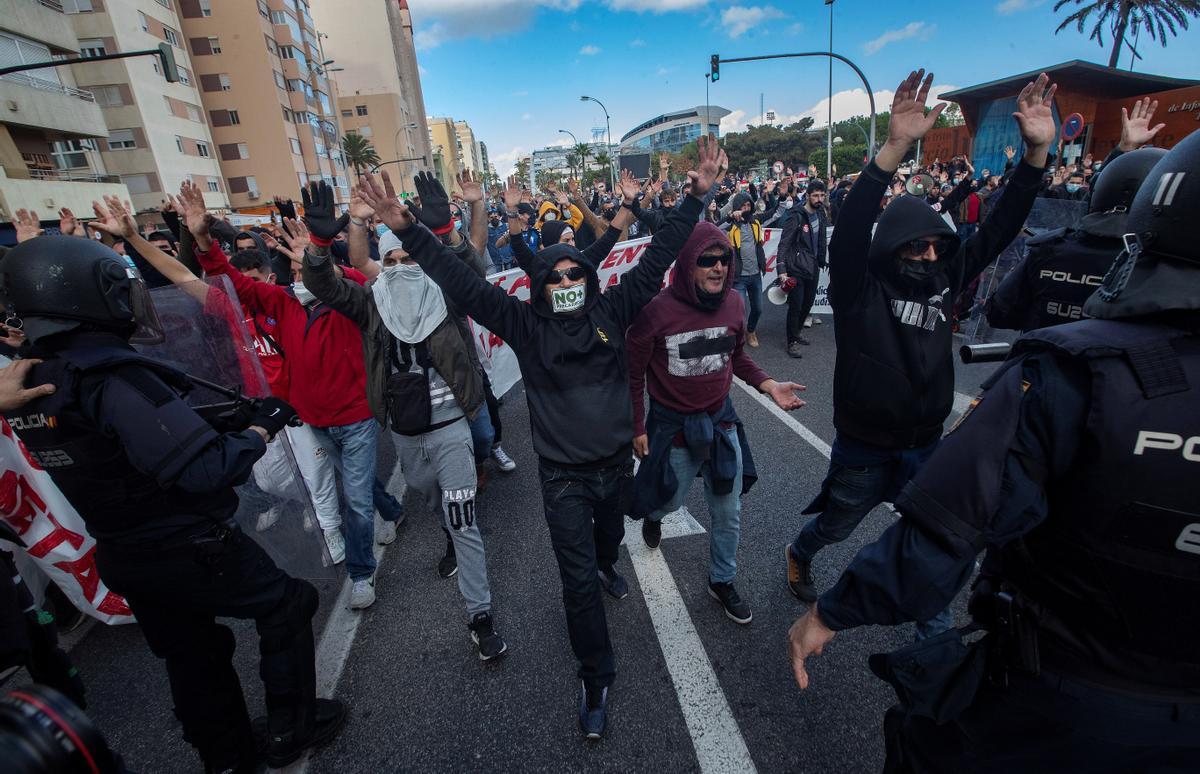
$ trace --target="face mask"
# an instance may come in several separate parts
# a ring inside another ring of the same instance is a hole
[[[789,199],[785,199],[780,205],[785,209],[791,209],[794,204],[793,200]]]
[[[962,178],[960,177],[955,177],[952,182],[956,185],[960,184],[962,182]]]
[[[307,289],[302,282],[294,282],[292,286],[297,300],[303,305],[306,306],[316,300],[316,297],[309,291]]]
[[[389,227],[384,224],[380,224],[375,227],[377,236],[381,237],[390,231]]]
[[[1082,186],[1079,184],[1067,183],[1065,187],[1069,193],[1074,193],[1080,190]]]
[[[897,258],[895,263],[897,272],[899,276],[914,283],[922,284],[938,274],[939,269],[938,262]]]
[[[546,222],[548,222],[557,220],[557,215],[552,212],[548,212],[543,219]]]
[[[556,313],[572,312],[582,308],[586,299],[586,283],[570,287],[553,289],[551,294],[552,310]]]
[[[459,231],[462,227],[462,220],[456,218],[454,221],[454,228]]]

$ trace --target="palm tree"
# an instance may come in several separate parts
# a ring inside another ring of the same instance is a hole
[[[566,162],[573,176],[576,168],[581,166],[580,161],[580,157],[573,151],[566,154]]]
[[[613,161],[610,155],[605,151],[601,151],[595,155],[594,159],[597,165],[607,173]]]
[[[592,156],[592,148],[586,143],[580,143],[573,147],[572,152],[578,157],[582,171],[586,171],[589,157]]]
[[[347,132],[342,139],[342,149],[347,163],[354,167],[357,176],[361,176],[362,168],[371,167],[380,163],[380,157],[369,140],[356,132]]]
[[[1108,66],[1116,68],[1124,39],[1130,29],[1144,28],[1151,40],[1159,40],[1162,46],[1166,46],[1167,31],[1174,37],[1178,34],[1176,26],[1184,30],[1188,29],[1188,16],[1200,17],[1200,0],[1057,0],[1053,10],[1057,12],[1065,6],[1076,6],[1074,12],[1067,16],[1055,30],[1056,34],[1074,23],[1079,33],[1083,33],[1085,25],[1093,15],[1095,20],[1089,38],[1094,39],[1103,47],[1104,43],[1103,37],[1106,29],[1111,33],[1113,40]]]

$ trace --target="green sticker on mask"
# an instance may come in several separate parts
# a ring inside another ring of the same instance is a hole
[[[580,309],[584,304],[586,296],[586,285],[582,284],[570,287],[553,289],[551,294],[552,308],[555,313],[570,312]]]

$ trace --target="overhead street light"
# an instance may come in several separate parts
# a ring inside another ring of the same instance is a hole
[[[611,156],[612,147],[611,138],[611,126],[609,114],[605,106],[597,99],[586,95],[580,97],[580,101],[590,101],[595,102],[600,105],[606,117],[607,146],[606,153],[610,158],[609,170],[610,172],[610,190],[614,192],[616,188],[615,179],[615,171],[613,167]]]

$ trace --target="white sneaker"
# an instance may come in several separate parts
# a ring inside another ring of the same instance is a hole
[[[257,532],[263,532],[269,529],[277,523],[282,509],[279,504],[275,504],[265,511],[259,514],[255,528]]]
[[[351,610],[361,610],[369,607],[375,602],[376,596],[374,586],[374,576],[359,580],[353,582],[350,606]]]
[[[511,472],[516,469],[517,465],[515,461],[506,453],[500,445],[493,446],[491,454],[501,471],[506,472]]]
[[[804,323],[804,327],[807,328],[812,327],[813,323],[813,319],[812,316],[808,316]]]
[[[380,519],[376,526],[375,531],[376,542],[381,545],[388,545],[395,541],[397,534],[396,522],[388,521]]]
[[[324,537],[332,561],[334,565],[342,563],[345,558],[345,540],[339,528],[324,529]]]

